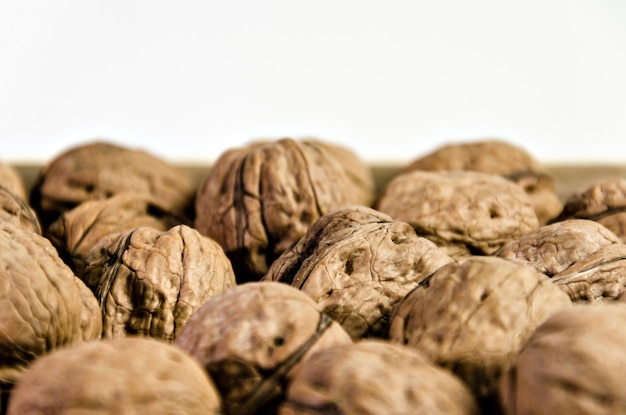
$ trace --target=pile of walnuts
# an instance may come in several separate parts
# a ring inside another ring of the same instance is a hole
[[[321,139],[283,139],[257,141],[223,152],[198,180],[183,168],[145,151],[103,141],[84,142],[50,158],[28,187],[15,166],[0,162],[0,415],[149,413],[154,414],[485,414],[626,413],[626,383],[621,381],[626,353],[626,219],[626,186],[622,180],[600,182],[562,201],[547,169],[525,150],[502,140],[450,143],[410,161],[384,183],[376,182],[371,168],[352,150]]]

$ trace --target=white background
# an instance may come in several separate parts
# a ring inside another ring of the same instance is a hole
[[[0,0],[0,160],[42,162],[70,146],[98,137],[149,151],[173,161],[210,162],[226,149],[259,138],[314,136],[348,146],[369,162],[410,160],[446,142],[498,137],[519,144],[544,161],[589,161],[626,162],[623,144],[626,137],[626,0],[431,0],[363,0],[175,1]]]

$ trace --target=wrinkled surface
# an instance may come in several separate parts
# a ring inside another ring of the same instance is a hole
[[[0,185],[5,187],[16,195],[23,200],[26,201],[28,200],[28,196],[24,182],[17,169],[13,165],[0,161]]]
[[[377,203],[376,209],[389,215],[396,220],[410,223],[415,229],[418,235],[429,239],[445,249],[454,258],[475,254],[491,255],[505,243],[540,227],[540,223],[527,195],[520,187],[498,175],[469,171],[446,171],[432,172],[418,170],[398,175],[387,184]]]
[[[86,286],[79,280],[62,260],[48,240],[37,234],[21,229],[9,224],[0,224],[0,383],[10,384],[18,378],[23,369],[35,359],[54,349],[76,342],[95,339],[100,336],[102,323],[96,299]]]
[[[478,415],[479,411],[474,397],[465,384],[450,372],[436,365],[416,350],[399,344],[377,340],[363,340],[356,343],[330,347],[316,353],[304,363],[288,389],[286,399],[279,409],[279,415],[311,415],[332,414],[355,415],[405,414]]]
[[[196,198],[196,215],[194,225],[201,233],[209,236],[220,243],[231,260],[239,282],[259,280],[274,260],[301,237],[312,223],[322,215],[343,206],[355,204],[370,205],[374,196],[374,185],[372,173],[367,165],[348,150],[315,140],[280,139],[275,141],[257,142],[227,151],[218,158],[199,187]]]
[[[499,384],[498,390],[507,415],[534,415],[575,414],[598,415],[626,413],[626,384],[624,378],[626,339],[626,305],[619,303],[606,304],[580,305],[555,313],[539,326],[521,350],[513,365],[504,375]]]
[[[573,218],[594,220],[602,224],[612,231],[619,237],[621,241],[626,243],[626,179],[619,178],[609,180],[601,181],[594,184],[585,190],[572,194],[566,201],[562,211],[558,217],[554,219],[555,222]]]
[[[524,342],[538,325],[554,312],[572,305],[569,297],[546,277],[529,267],[496,257],[474,256],[444,266],[434,273],[427,283],[421,285],[405,297],[394,310],[390,326],[390,340],[408,345],[421,351],[438,364],[449,368],[466,381],[477,396],[488,396],[495,391],[496,383],[502,372],[509,366]]]
[[[229,261],[221,248],[215,241],[201,235],[194,229],[185,225],[178,225],[166,231],[148,227],[141,227],[127,232],[107,235],[94,246],[86,258],[85,272],[80,277],[94,293],[100,302],[103,318],[102,338],[114,338],[136,335],[148,336],[171,342],[195,310],[211,297],[235,285],[235,276]]]
[[[340,209],[322,216],[311,226],[306,234],[271,265],[263,280],[276,281],[292,285],[313,298],[321,310],[340,323],[355,340],[364,337],[374,336],[381,337],[386,335],[389,315],[394,305],[425,278],[441,266],[452,261],[450,256],[428,239],[418,237],[409,223],[395,221],[387,215],[367,207],[354,206]]]
[[[557,194],[554,178],[549,175],[545,167],[532,155],[525,149],[504,140],[491,139],[476,141],[444,144],[430,153],[423,155],[409,163],[402,171],[406,172],[416,170],[438,171],[445,170],[467,170],[500,175],[517,184],[527,193],[541,224],[545,224],[560,213],[563,205]]]
[[[36,233],[41,235],[42,231],[40,223],[36,213],[26,201],[8,188],[0,184],[0,223],[9,223],[22,229]]]
[[[148,195],[124,193],[115,195],[105,199],[84,201],[76,207],[61,214],[59,218],[48,227],[45,236],[49,238],[65,260],[74,270],[77,275],[82,274],[85,258],[91,249],[100,239],[109,234],[119,233],[141,227],[151,227],[161,231],[165,231],[179,224],[188,224],[186,219],[167,211]]]
[[[184,216],[193,211],[193,200],[195,196],[195,186],[186,171],[150,153],[136,149],[101,141],[96,141],[78,145],[70,148],[56,156],[41,168],[31,191],[30,202],[39,215],[44,229],[57,219],[60,214],[87,200],[104,199],[116,194],[128,192],[151,195],[163,208]]]
[[[265,408],[272,407],[282,400],[284,389],[298,369],[299,365],[315,352],[334,345],[352,343],[351,338],[340,325],[319,311],[311,298],[297,289],[282,283],[258,281],[239,285],[211,298],[193,314],[186,325],[182,327],[175,343],[199,361],[215,380],[224,400],[227,414],[260,413]]]
[[[112,339],[88,342],[58,350],[39,359],[27,370],[14,389],[10,398],[7,415],[43,415],[66,414],[111,415],[128,414],[175,415],[181,414],[214,415],[221,414],[220,408],[221,400],[213,382],[195,360],[173,345],[153,339],[137,338]]]

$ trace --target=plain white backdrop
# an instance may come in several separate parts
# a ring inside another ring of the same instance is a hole
[[[312,136],[348,146],[369,162],[406,161],[448,142],[497,137],[522,145],[542,161],[626,162],[626,37],[626,1],[620,0],[440,0],[348,0],[174,1],[0,0],[0,160],[43,162],[68,147],[97,138],[144,149],[176,162],[211,162],[225,149],[259,138],[301,137]]]

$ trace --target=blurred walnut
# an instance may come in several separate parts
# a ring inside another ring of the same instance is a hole
[[[190,225],[188,219],[176,215],[159,206],[158,202],[148,195],[143,194],[121,193],[105,199],[88,200],[71,209],[64,212],[48,227],[45,236],[49,238],[64,259],[75,271],[76,275],[82,275],[85,259],[91,249],[100,239],[109,234],[119,233],[141,227],[151,227],[161,231],[165,231],[177,225],[184,224]]]
[[[487,399],[494,394],[497,382],[502,372],[508,368],[524,342],[539,324],[555,311],[572,306],[570,298],[546,277],[529,267],[499,258],[486,256],[472,256],[443,266],[417,288],[406,296],[395,308],[391,319],[389,337],[391,341],[405,344],[420,350],[437,363],[452,370],[466,382],[478,397]]]
[[[468,171],[445,171],[433,172],[417,170],[398,175],[386,185],[377,203],[377,209],[389,215],[396,220],[410,223],[415,229],[418,235],[431,240],[441,247],[445,248],[450,255],[456,258],[471,255],[490,255],[507,242],[536,229],[540,226],[535,212],[526,193],[517,185],[497,175]]]
[[[626,413],[626,384],[624,378],[626,339],[626,305],[617,303],[607,304],[580,305],[556,312],[540,325],[524,345],[512,365],[503,376],[498,386],[498,390],[506,415],[531,415],[580,414],[597,415]]]
[[[28,194],[26,190],[25,184],[16,167],[10,164],[0,161],[0,186],[3,186],[12,192],[24,201],[28,201]]]
[[[221,244],[232,262],[239,282],[259,280],[274,260],[302,236],[313,222],[322,215],[340,207],[356,204],[370,205],[374,197],[374,183],[372,174],[368,166],[349,150],[313,139],[300,140],[282,139],[274,141],[254,142],[247,146],[231,149],[220,156],[209,171],[198,191],[196,199],[196,214],[194,226],[202,233],[211,237]]]
[[[304,362],[288,389],[286,399],[279,409],[279,415],[313,415],[332,414],[355,415],[406,414],[479,415],[478,405],[470,390],[457,376],[433,363],[415,349],[402,345],[380,340],[363,340],[355,343],[335,346],[317,352]]]
[[[545,224],[560,212],[563,205],[557,194],[554,180],[543,165],[524,149],[504,140],[492,139],[453,143],[440,146],[432,152],[414,160],[405,167],[402,172],[418,170],[432,171],[453,170],[467,170],[500,175],[517,184],[526,192],[541,224]]]
[[[96,141],[75,146],[59,154],[41,168],[31,191],[30,202],[39,215],[44,230],[64,212],[87,200],[104,199],[125,192],[148,195],[166,210],[181,216],[191,217],[193,210],[193,202],[196,190],[191,178],[186,171],[152,154],[139,150],[100,141]]]
[[[40,223],[36,213],[28,203],[18,195],[6,187],[0,184],[0,223],[10,223],[22,229],[36,233],[41,235],[42,231]]]
[[[273,408],[282,401],[284,391],[302,363],[315,352],[335,345],[351,343],[350,337],[340,325],[318,310],[313,300],[297,289],[281,283],[257,281],[245,283],[224,291],[210,299],[196,311],[181,329],[175,343],[199,361],[215,381],[222,395],[226,414],[255,414],[274,413]]]
[[[80,278],[92,289],[99,301],[103,316],[103,338],[114,338],[135,335],[148,336],[171,342],[195,310],[211,297],[235,285],[235,277],[230,262],[219,245],[209,238],[202,236],[194,229],[185,225],[177,225],[166,231],[148,227],[140,227],[129,231],[105,236],[96,243],[86,257],[84,271]]]
[[[73,345],[56,351],[38,359],[27,370],[17,384],[10,397],[7,415],[41,415],[74,414],[107,415],[132,414],[171,415],[177,414],[220,415],[221,400],[213,382],[197,362],[177,347],[154,339],[137,338],[109,339]]]
[[[454,260],[428,239],[419,237],[408,223],[395,221],[387,215],[367,207],[353,206],[340,209],[322,216],[311,226],[303,238],[281,255],[270,267],[263,279],[290,284],[313,298],[322,312],[326,313],[341,324],[354,339],[372,336],[381,337],[386,336],[389,315],[394,305],[429,275],[441,266]]]

